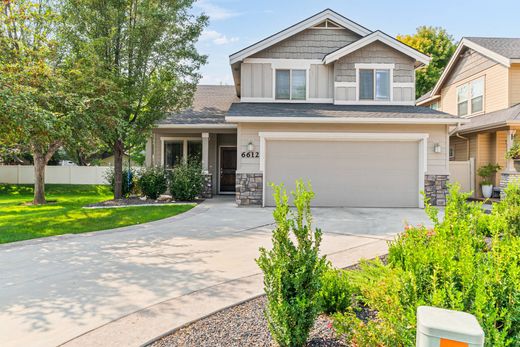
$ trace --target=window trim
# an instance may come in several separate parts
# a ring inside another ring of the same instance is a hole
[[[310,68],[273,68],[273,98],[275,102],[287,102],[302,103],[309,102],[309,72]],[[289,71],[289,99],[278,99],[276,96],[276,79],[277,71]],[[293,71],[303,71],[305,74],[305,99],[292,99],[293,79]]]
[[[457,85],[455,90],[456,96],[456,102],[457,114],[461,117],[471,117],[479,115],[485,113],[485,89],[486,83],[485,76],[480,76],[464,83]],[[473,97],[472,92],[472,87],[471,89],[473,83],[478,81],[482,81],[483,88],[482,89],[482,110],[473,113],[472,100],[476,97]],[[467,102],[467,113],[464,115],[459,115],[459,104],[461,103],[459,100],[459,91],[463,86],[467,86],[467,97],[466,101],[461,102]]]
[[[160,137],[161,145],[161,166],[165,168],[165,144],[169,142],[182,142],[182,160],[186,160],[188,153],[188,141],[198,141],[202,142],[202,136],[200,137]]]
[[[393,102],[394,98],[393,94],[394,84],[394,74],[395,64],[381,64],[377,63],[373,64],[365,63],[355,63],[356,77],[356,101],[364,103],[386,103]],[[360,99],[360,70],[374,70],[373,79],[374,77],[374,99]],[[389,99],[376,99],[376,70],[389,70]]]

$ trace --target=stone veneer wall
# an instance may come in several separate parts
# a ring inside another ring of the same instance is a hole
[[[213,196],[212,173],[207,173],[205,174],[204,175],[204,180],[202,194],[201,192],[202,198],[212,198]]]
[[[258,205],[262,205],[263,185],[263,173],[236,173],[236,202],[238,206]]]
[[[424,189],[426,197],[430,199],[430,204],[434,206],[446,206],[446,198],[448,191],[447,185],[449,177],[448,175],[425,175],[425,185]]]
[[[519,185],[520,183],[520,173],[518,172],[504,172],[501,174],[500,187],[500,195],[502,200],[505,196],[504,190],[510,182],[516,181]]]

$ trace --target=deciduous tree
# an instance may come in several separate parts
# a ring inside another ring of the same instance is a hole
[[[84,124],[86,119],[78,116],[82,105],[70,82],[70,77],[76,73],[72,67],[67,65],[61,54],[56,32],[59,18],[50,1],[44,0],[35,1],[29,0],[6,1],[0,2],[0,123],[2,127],[0,134],[0,144],[4,147],[30,152],[33,158],[35,175],[34,204],[45,204],[45,166],[57,150],[89,127]]]
[[[63,35],[77,59],[96,63],[97,70],[92,74],[117,87],[118,92],[113,92],[111,107],[95,110],[98,135],[114,152],[114,162],[115,180],[114,195],[116,199],[122,197],[122,162],[124,152],[145,140],[156,121],[166,116],[167,112],[172,112],[190,105],[196,85],[200,77],[198,71],[201,64],[205,63],[206,58],[197,52],[194,45],[207,23],[207,17],[189,14],[194,0],[65,0],[64,15],[65,28]]]
[[[414,35],[398,35],[396,39],[433,58],[428,66],[421,68],[416,71],[416,97],[419,97],[431,90],[436,83],[454,52],[456,48],[453,37],[447,33],[445,29],[439,27],[425,26],[420,26]]]

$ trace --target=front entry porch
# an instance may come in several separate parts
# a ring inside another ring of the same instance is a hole
[[[235,185],[237,157],[237,135],[235,125],[223,124],[212,128],[206,128],[198,129],[177,127],[161,128],[154,129],[146,147],[146,166],[162,166],[168,168],[172,168],[182,160],[193,158],[200,160],[205,174],[205,184],[203,192],[204,197],[209,198],[216,194],[235,194]]]

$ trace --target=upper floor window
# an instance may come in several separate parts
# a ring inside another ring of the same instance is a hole
[[[439,101],[437,101],[433,102],[431,105],[430,103],[430,108],[433,110],[438,110],[440,109],[440,105]]]
[[[359,69],[359,100],[390,100],[390,69]]]
[[[464,84],[457,87],[457,110],[459,116],[463,116],[477,113],[483,111],[484,87],[484,78],[480,78]]]
[[[275,98],[278,100],[306,100],[306,70],[288,70],[276,70],[275,81]]]

